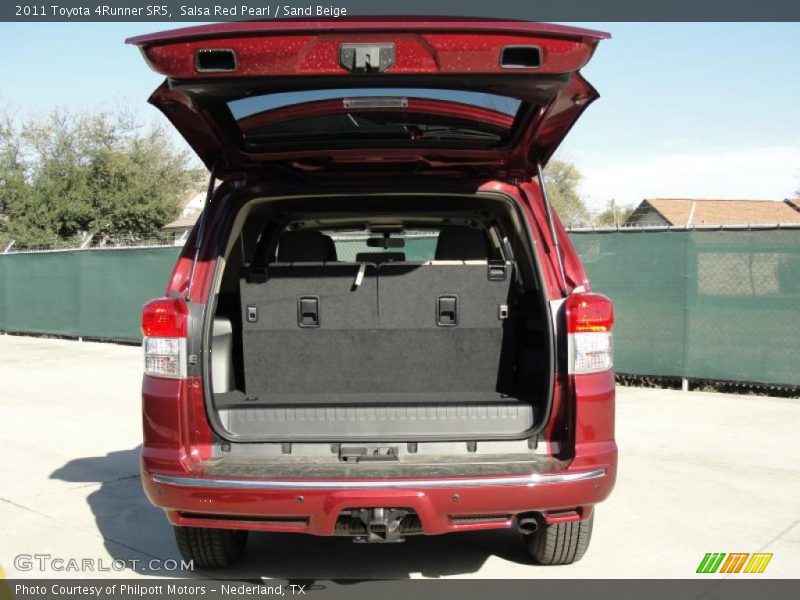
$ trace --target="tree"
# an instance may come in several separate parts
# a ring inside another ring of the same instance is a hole
[[[630,205],[618,206],[613,198],[608,203],[606,208],[595,217],[595,226],[608,227],[618,227],[622,226],[634,211],[634,207]]]
[[[16,239],[18,245],[56,245],[93,236],[97,239],[136,239],[156,234],[161,227],[179,214],[181,200],[199,173],[190,167],[189,153],[175,149],[164,129],[156,126],[144,127],[126,113],[75,114],[56,110],[45,117],[28,117],[17,123],[7,117],[0,125],[0,229],[3,238]]]
[[[590,222],[589,212],[578,192],[577,187],[582,177],[577,168],[569,162],[558,160],[551,160],[544,170],[544,177],[549,199],[565,226],[574,227],[587,226]]]
[[[0,121],[0,232],[4,229],[8,220],[8,213],[10,205],[17,201],[25,191],[25,184],[21,162],[21,151],[19,141],[14,134],[13,123],[6,112]]]

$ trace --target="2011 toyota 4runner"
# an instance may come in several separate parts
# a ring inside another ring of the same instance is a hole
[[[408,536],[518,527],[537,563],[562,564],[580,560],[590,540],[594,506],[612,492],[616,470],[612,357],[612,304],[592,291],[575,250],[547,199],[541,171],[573,123],[598,94],[579,73],[606,33],[544,24],[485,20],[412,19],[398,20],[341,19],[322,21],[240,22],[197,27],[132,38],[150,67],[167,78],[149,99],[176,127],[211,172],[207,203],[170,277],[165,296],[143,307],[144,352],[142,481],[149,500],[166,511],[182,554],[203,568],[231,565],[244,549],[247,531],[294,532],[375,542],[401,541]]]

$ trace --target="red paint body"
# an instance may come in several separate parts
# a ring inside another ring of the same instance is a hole
[[[218,176],[225,180],[208,209],[205,240],[221,238],[227,218],[245,198],[255,195],[304,194],[306,184],[269,178],[276,163],[337,181],[358,181],[362,189],[391,183],[391,171],[410,161],[425,165],[416,173],[416,186],[457,179],[459,188],[503,193],[519,204],[531,230],[549,301],[557,301],[578,285],[591,290],[579,258],[557,217],[554,222],[562,253],[566,280],[562,282],[539,185],[532,177],[536,158],[545,162],[596,92],[578,73],[605,34],[547,25],[493,21],[453,22],[444,20],[355,21],[231,23],[134,38],[152,68],[175,80],[201,79],[193,64],[195,49],[236,48],[239,67],[236,77],[286,76],[291,77],[331,76],[346,78],[349,73],[338,65],[336,50],[340,43],[393,41],[397,46],[397,62],[391,74],[499,74],[498,48],[510,44],[538,44],[543,50],[542,65],[535,74],[566,73],[568,79],[547,105],[519,124],[514,145],[491,149],[354,149],[300,150],[275,154],[245,151],[179,86],[162,85],[150,99],[164,111],[208,165],[218,158]],[[576,481],[522,485],[494,485],[491,476],[480,486],[427,488],[423,483],[409,490],[379,485],[370,489],[262,490],[188,487],[154,482],[153,475],[202,478],[212,450],[213,434],[207,415],[200,378],[172,379],[145,376],[143,384],[143,422],[142,479],[147,496],[177,525],[286,531],[332,536],[337,515],[345,508],[406,507],[416,511],[427,534],[512,526],[513,515],[540,511],[548,522],[588,518],[594,505],[608,497],[616,478],[617,449],[614,439],[614,375],[612,371],[583,375],[556,374],[552,411],[539,440],[556,449],[567,474],[603,468],[604,476]],[[510,126],[508,116],[456,103],[422,100],[411,110],[436,111]],[[216,261],[214,252],[201,252],[188,301],[203,304],[208,302]],[[186,295],[193,264],[195,230],[171,274],[166,294]],[[279,516],[308,518],[307,522],[293,524],[237,521],[235,517]],[[292,106],[254,117],[253,126],[293,116],[300,109]],[[482,523],[456,524],[452,516],[500,514],[509,518]],[[378,176],[362,171],[365,162],[378,162],[387,168]],[[309,170],[308,159],[323,156],[331,167]],[[321,101],[310,108],[321,113],[335,109],[335,103]],[[233,75],[203,73],[203,81],[225,80]],[[224,521],[200,515],[229,515]],[[397,170],[397,184],[404,184],[402,171]],[[467,169],[479,165],[484,171]]]
[[[331,535],[336,518],[343,508],[401,506],[415,509],[427,534],[510,527],[513,519],[471,524],[454,524],[450,517],[461,515],[488,514],[513,515],[530,512],[555,513],[575,510],[579,518],[587,518],[594,504],[605,499],[613,488],[616,475],[617,448],[614,439],[614,376],[610,372],[574,376],[558,373],[551,416],[542,437],[549,442],[558,442],[571,459],[567,472],[580,472],[595,468],[605,468],[605,477],[584,481],[517,486],[496,486],[486,477],[486,487],[420,489],[410,490],[385,489],[355,490],[273,490],[195,489],[155,483],[152,474],[202,477],[205,463],[211,455],[212,432],[205,414],[200,379],[172,380],[145,376],[143,386],[144,445],[142,452],[142,469],[145,492],[155,505],[165,509],[171,523],[206,527],[235,528]],[[500,191],[514,196],[529,216],[538,248],[552,249],[537,187],[527,189],[527,201],[514,186],[500,182],[486,182],[480,189]],[[309,517],[308,524],[279,524],[245,521],[183,518],[181,512],[238,515],[245,517],[266,516]],[[570,286],[589,284],[566,234],[560,227],[562,251],[566,254]],[[206,297],[214,261],[201,261],[197,267],[191,301],[203,302]],[[184,293],[191,262],[191,241],[179,260],[167,291]],[[560,297],[556,263],[552,252],[544,252],[540,259],[551,300]],[[209,222],[209,231],[213,231],[214,223]],[[458,493],[459,502],[451,500]]]

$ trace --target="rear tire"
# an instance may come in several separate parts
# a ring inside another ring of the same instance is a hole
[[[232,566],[244,552],[248,531],[191,527],[185,526],[174,526],[175,539],[179,550],[184,559],[193,561],[194,567],[207,569],[224,568]]]
[[[530,553],[536,563],[543,565],[562,565],[571,564],[581,559],[588,548],[591,537],[594,514],[587,519],[579,521],[564,522],[549,525],[540,520],[538,529],[526,537],[526,542]]]

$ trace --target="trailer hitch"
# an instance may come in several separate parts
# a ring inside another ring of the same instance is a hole
[[[401,521],[411,512],[405,509],[380,508],[354,510],[353,515],[363,522],[366,529],[365,535],[354,536],[354,542],[361,543],[396,543],[406,541],[400,530]]]

